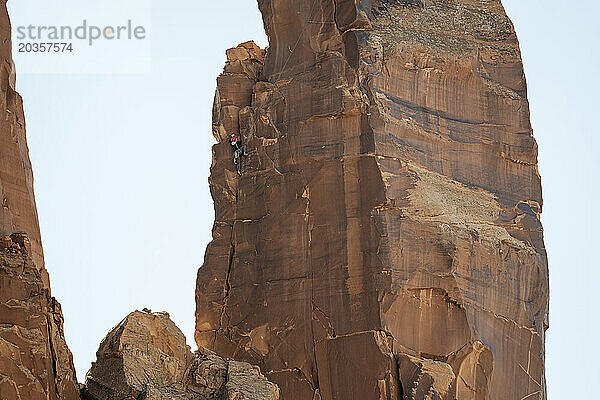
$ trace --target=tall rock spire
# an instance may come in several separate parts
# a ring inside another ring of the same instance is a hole
[[[196,341],[201,346],[260,365],[264,373],[281,387],[282,399],[422,399],[429,390],[442,399],[545,399],[544,344],[548,313],[548,271],[540,217],[542,202],[536,143],[531,130],[525,78],[515,31],[499,0],[394,0],[258,0],[270,44],[265,53],[250,42],[228,51],[226,68],[218,80],[212,131],[219,143],[214,146],[210,182],[216,213],[213,236],[197,279]],[[240,132],[249,150],[241,177],[237,177],[227,136]]]
[[[2,204],[0,211],[0,235],[9,235],[15,232],[22,232],[27,233],[31,246],[32,259],[37,267],[42,273],[46,287],[49,286],[47,271],[45,272],[42,246],[33,186],[33,173],[27,145],[22,99],[16,91],[16,75],[12,55],[11,27],[6,6],[6,0],[2,0],[0,7],[0,36],[2,40],[0,44],[0,87],[1,93],[0,100],[4,116],[0,119],[0,131],[2,135],[0,139],[0,192]]]
[[[0,398],[8,400],[26,399],[31,400],[75,400],[80,398],[71,353],[66,345],[63,329],[63,318],[60,305],[55,298],[51,297],[48,275],[45,269],[33,187],[33,175],[27,147],[22,99],[15,89],[15,73],[11,53],[11,29],[6,6],[6,0],[0,2],[0,115],[0,199],[2,203],[0,210]]]

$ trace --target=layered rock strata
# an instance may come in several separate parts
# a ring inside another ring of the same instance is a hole
[[[79,391],[71,354],[64,339],[63,318],[60,305],[50,294],[44,283],[41,275],[29,253],[30,243],[24,234],[15,234],[10,237],[5,236],[0,242],[0,397],[4,400],[38,400],[59,399],[74,400],[79,399]]]
[[[430,388],[457,399],[545,399],[544,341],[548,315],[548,271],[540,217],[542,202],[536,143],[532,135],[524,74],[516,35],[500,1],[448,0],[258,0],[270,46],[265,52],[249,42],[228,51],[226,67],[219,79],[213,114],[213,133],[219,142],[214,147],[209,182],[216,209],[213,236],[197,279],[196,343],[226,355],[255,363],[282,388],[282,399],[425,399]],[[236,176],[227,137],[240,132],[249,149],[241,177]]]
[[[33,188],[33,175],[27,147],[22,99],[15,89],[15,73],[11,53],[11,29],[5,1],[0,2],[0,126],[0,355],[0,398],[8,400],[44,400],[53,399],[74,400],[80,398],[71,354],[65,342],[63,328],[63,319],[60,304],[51,296],[47,271],[45,270]]]
[[[85,400],[126,400],[130,399],[149,400],[171,399],[184,400],[279,400],[279,390],[277,386],[267,381],[256,368],[248,364],[224,359],[205,349],[200,349],[196,354],[192,354],[183,334],[164,312],[137,311],[130,314],[107,334],[97,351],[97,360],[87,374],[82,396]]]

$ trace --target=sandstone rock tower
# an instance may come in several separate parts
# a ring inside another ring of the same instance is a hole
[[[196,342],[218,353],[258,364],[267,377],[281,387],[282,399],[487,399],[502,400],[545,399],[544,344],[548,307],[548,272],[540,216],[542,202],[536,143],[531,129],[525,79],[515,31],[499,0],[258,0],[270,46],[265,52],[249,42],[231,50],[215,96],[213,133],[220,142],[214,146],[210,180],[216,215],[213,237],[197,279]],[[239,178],[231,161],[228,134],[241,132],[250,154],[244,161],[243,175]]]
[[[48,275],[44,265],[42,248],[33,188],[33,175],[27,147],[22,99],[15,90],[15,75],[11,52],[11,29],[5,0],[0,3],[0,197],[2,202],[0,210],[0,399],[38,400],[53,399],[76,400],[79,395],[71,354],[65,342],[63,330],[63,318],[60,305],[50,294]]]

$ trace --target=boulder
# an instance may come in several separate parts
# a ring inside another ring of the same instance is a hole
[[[108,333],[101,343],[97,353],[97,357],[86,377],[86,382],[82,392],[85,400],[157,400],[161,399],[184,400],[279,400],[279,389],[275,384],[268,382],[258,369],[249,364],[226,360],[207,350],[201,348],[195,355],[191,352],[184,335],[172,321],[167,312],[155,312],[145,309],[130,314]]]

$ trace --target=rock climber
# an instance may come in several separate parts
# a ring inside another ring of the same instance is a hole
[[[240,138],[235,134],[230,135],[230,143],[232,148],[233,154],[233,161],[236,166],[237,172],[241,177],[241,157],[248,155],[246,147],[247,146],[242,144]]]

